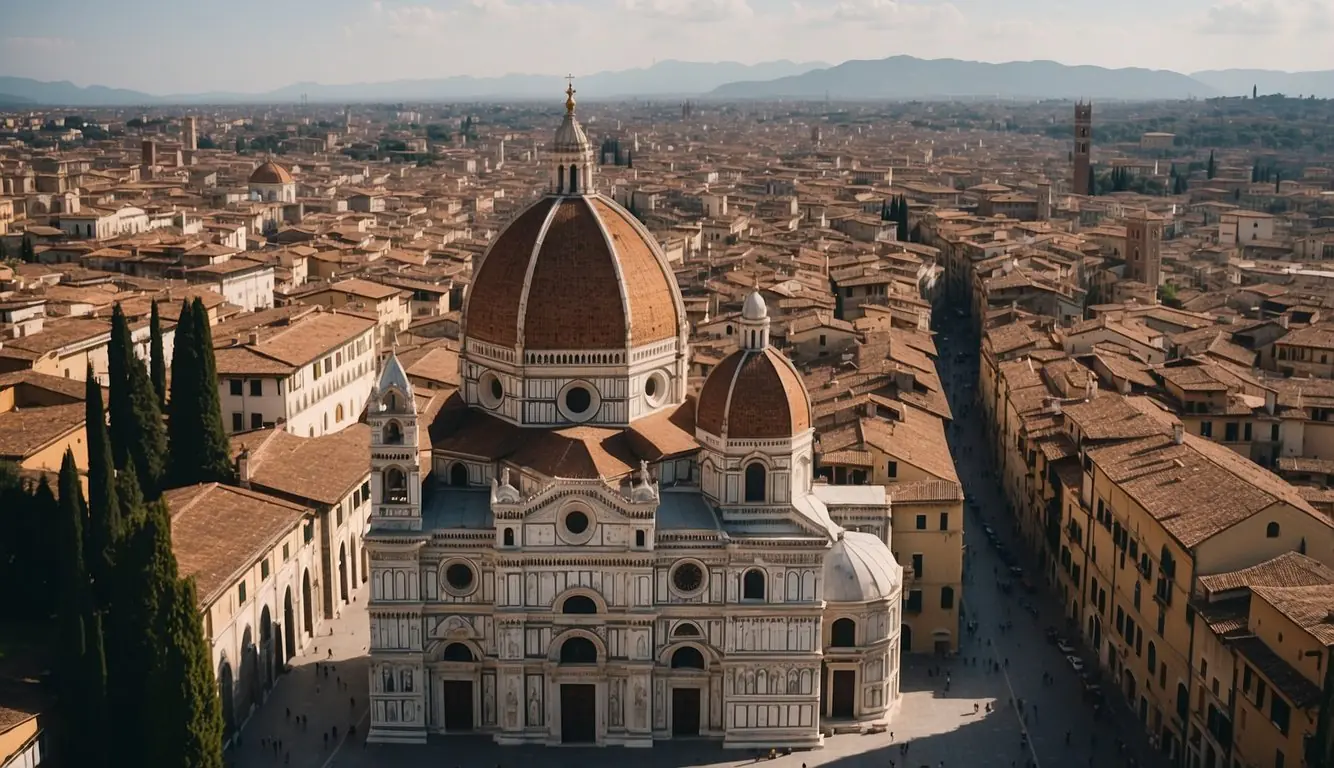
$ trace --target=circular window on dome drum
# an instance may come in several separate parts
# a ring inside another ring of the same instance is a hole
[[[454,561],[446,566],[444,572],[444,583],[447,591],[457,596],[464,596],[474,591],[476,584],[476,578],[473,568],[467,563],[463,561]]]
[[[481,376],[478,381],[478,393],[479,399],[483,406],[493,410],[499,407],[503,401],[505,392],[503,384],[496,374],[488,371]]]
[[[698,563],[693,561],[684,561],[679,563],[672,569],[670,581],[674,591],[681,597],[693,597],[702,593],[706,585],[706,576],[704,568]]]
[[[561,513],[559,531],[560,537],[566,544],[582,544],[587,542],[592,538],[594,531],[594,521],[590,510],[581,504],[576,503],[566,507]]]
[[[657,407],[663,404],[667,399],[668,389],[667,379],[663,372],[655,371],[644,380],[644,397],[650,407]]]
[[[581,381],[575,381],[567,384],[559,393],[557,405],[562,417],[569,421],[578,423],[587,421],[593,418],[600,408],[601,401],[596,389],[589,383]]]

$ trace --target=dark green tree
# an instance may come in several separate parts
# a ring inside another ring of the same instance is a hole
[[[905,196],[899,196],[897,216],[897,239],[902,242],[906,242],[909,237],[909,207]]]
[[[26,236],[22,238],[20,248],[20,260],[25,263],[36,263],[35,247],[30,237]]]
[[[4,240],[0,238],[0,263],[2,263],[8,259],[8,248]]]
[[[171,549],[168,515],[163,503],[140,505],[127,516],[127,530],[118,547],[113,587],[114,610],[109,617],[107,631],[109,655],[108,702],[117,719],[113,737],[113,748],[117,753],[143,756],[146,764],[174,765],[174,760],[155,762],[160,723],[166,721],[165,703],[154,685],[164,654],[163,607],[170,601],[176,580],[176,565]],[[122,499],[131,498],[137,493],[138,481],[123,489]],[[124,474],[133,475],[131,463]]]
[[[167,390],[166,368],[163,338],[158,303],[155,299],[151,305],[150,332],[150,379],[159,403],[159,407],[165,405]]]
[[[104,413],[102,388],[97,384],[90,364],[86,372],[85,399],[86,432],[88,456],[88,523],[84,532],[84,563],[92,581],[99,609],[105,611],[109,607],[111,571],[114,563],[114,550],[121,533],[121,512],[117,498],[113,456]]]
[[[230,482],[234,476],[229,443],[222,420],[217,382],[216,365],[207,313],[201,300],[197,298],[191,303],[183,303],[174,342],[168,425],[171,449],[169,478],[174,487],[203,482]]]
[[[1281,186],[1282,176],[1281,171],[1275,171],[1275,192],[1277,193],[1281,192]]]
[[[179,766],[183,768],[223,768],[223,718],[208,645],[203,633],[193,579],[177,579],[170,589],[170,597],[162,603],[164,636],[163,662],[158,669],[152,689],[160,698],[162,719],[155,721],[160,736],[156,746],[161,757],[156,764]]]
[[[144,496],[154,500],[160,493],[165,476],[167,457],[166,434],[157,397],[144,366],[135,354],[128,322],[118,302],[113,310],[111,336],[108,347],[110,387],[110,436],[117,468],[123,469],[133,462]]]
[[[633,161],[633,151],[627,151],[627,155],[626,168],[634,168]]]
[[[72,764],[81,765],[105,764],[105,742],[103,736],[107,712],[105,704],[106,666],[101,628],[84,560],[84,525],[86,510],[78,472],[72,451],[66,450],[59,475],[58,552],[61,574],[58,618],[62,649],[59,675],[62,711],[79,738],[69,740]]]
[[[1207,179],[1214,179],[1216,172],[1216,163],[1213,149],[1211,150],[1209,156],[1206,167]]]

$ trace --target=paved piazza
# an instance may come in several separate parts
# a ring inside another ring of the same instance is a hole
[[[970,509],[967,523],[969,549],[965,604],[966,620],[979,622],[976,636],[967,636],[959,658],[942,664],[951,684],[946,692],[944,675],[929,675],[930,657],[912,657],[903,670],[901,711],[893,719],[892,734],[834,736],[825,740],[825,748],[760,762],[772,768],[855,766],[907,768],[1037,766],[1041,768],[1154,766],[1140,729],[1115,699],[1099,721],[1081,698],[1079,680],[1059,652],[1045,640],[1043,629],[1059,623],[1059,607],[1035,596],[1038,617],[1020,607],[1018,596],[1002,596],[992,574],[1005,568],[980,532],[984,520]],[[639,768],[751,765],[756,762],[752,753],[721,749],[712,742],[661,743],[649,751],[613,748],[499,747],[483,736],[435,737],[425,746],[365,745],[368,631],[365,586],[333,626],[334,635],[320,638],[312,652],[296,659],[269,699],[244,727],[242,745],[228,752],[230,764],[239,768],[282,765],[307,768],[480,768],[541,765],[546,768],[635,765]],[[999,516],[999,492],[985,468],[980,427],[963,398],[971,396],[972,363],[949,363],[950,355],[941,350],[942,371],[946,381],[959,377],[952,390],[957,424],[950,436],[968,499],[977,501],[986,522],[1007,534]],[[1024,700],[1027,720],[1023,725],[1009,701],[1016,696]],[[287,709],[310,718],[305,730],[288,721]],[[328,678],[315,673],[316,661],[335,664]],[[279,755],[260,741],[271,738],[284,741]],[[985,672],[985,662],[1008,663],[1008,670]],[[1119,754],[1117,738],[1127,739],[1126,755]],[[1043,685],[1043,672],[1053,675],[1053,683]],[[955,343],[974,343],[960,332]],[[1012,622],[1012,629],[1002,632],[1001,623]],[[906,756],[900,753],[903,743],[911,744]],[[1132,764],[1130,751],[1141,756]]]

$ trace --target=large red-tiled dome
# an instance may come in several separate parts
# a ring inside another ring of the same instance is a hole
[[[707,433],[728,439],[785,439],[799,435],[811,427],[811,409],[809,397],[799,374],[787,358],[771,346],[758,350],[738,350],[722,360],[709,375],[699,395],[696,416],[696,427]]]
[[[649,233],[624,209],[600,195],[546,196],[519,215],[495,240],[476,270],[465,309],[464,337],[510,348],[521,346],[526,350],[621,350],[675,337],[681,332],[684,312],[676,292],[674,276]]]

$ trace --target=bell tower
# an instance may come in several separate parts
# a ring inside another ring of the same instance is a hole
[[[560,195],[582,195],[594,192],[594,174],[596,166],[593,148],[575,115],[576,102],[573,96],[576,92],[572,84],[572,76],[568,76],[566,89],[565,114],[554,136],[550,162],[550,191]]]
[[[376,387],[371,396],[368,409],[368,422],[371,429],[371,477],[373,505],[371,520],[373,526],[389,529],[421,530],[421,484],[418,442],[418,414],[412,388],[405,371],[395,355],[391,354],[385,363]]]
[[[1091,151],[1092,104],[1081,101],[1075,105],[1074,122],[1075,141],[1073,155],[1073,182],[1072,193],[1080,195],[1088,195],[1092,193],[1092,182],[1090,169]]]

